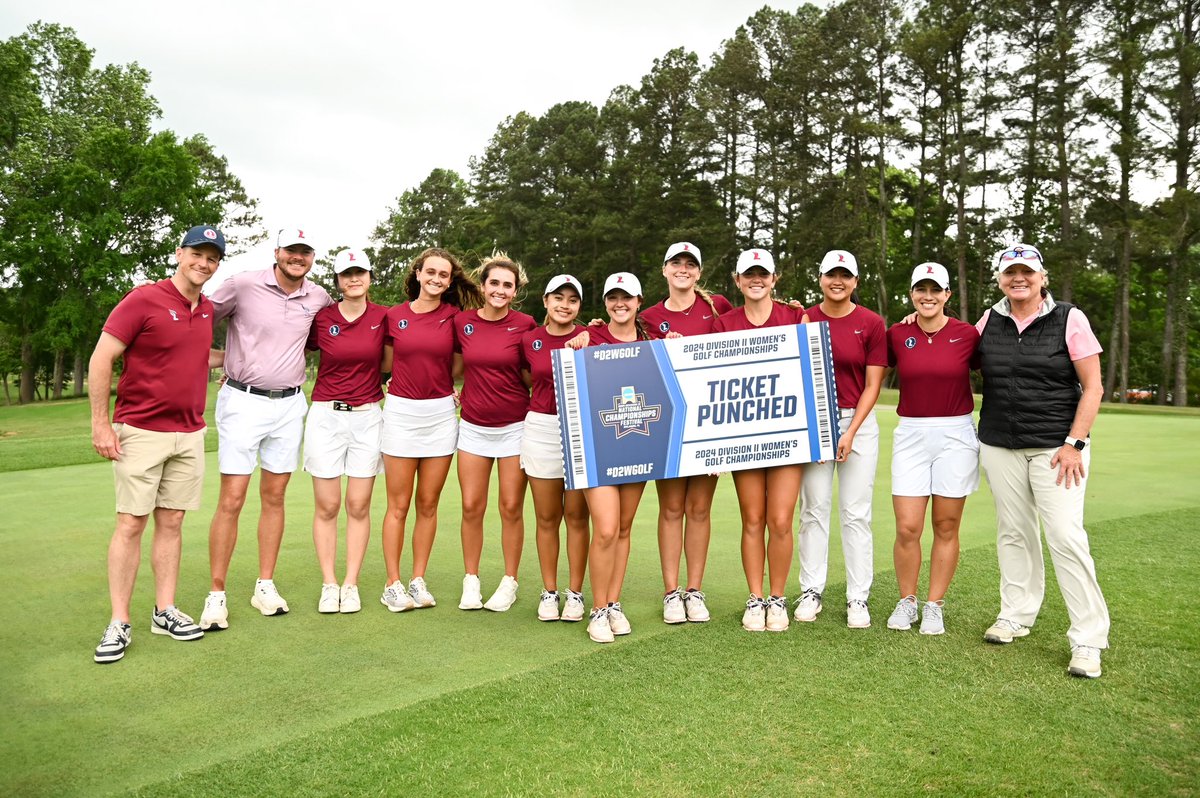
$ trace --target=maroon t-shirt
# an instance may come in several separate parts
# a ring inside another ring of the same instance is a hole
[[[980,336],[974,326],[956,319],[948,319],[947,324],[930,339],[916,324],[897,323],[887,330],[889,365],[894,366],[899,377],[900,398],[897,413],[903,417],[945,417],[965,415],[975,410],[969,375]]]
[[[750,322],[746,315],[744,307],[735,308],[728,313],[720,316],[714,322],[712,332],[744,331],[760,329],[770,327],[792,325],[799,323],[800,315],[795,309],[773,301],[771,313],[766,322],[761,325],[755,325]]]
[[[352,322],[346,320],[337,304],[327,306],[318,312],[310,329],[306,349],[321,351],[319,367],[312,395],[312,401],[341,401],[355,406],[379,401],[383,396],[380,380],[380,363],[385,341],[388,308],[368,302],[365,312]]]
[[[821,310],[819,304],[806,311],[810,322],[825,321],[829,323],[839,408],[856,408],[865,386],[867,365],[884,367],[888,366],[887,339],[885,324],[879,315],[857,304],[851,313],[839,318],[829,318]]]
[[[453,320],[459,309],[446,303],[427,313],[415,313],[409,303],[403,303],[388,309],[386,327],[393,346],[392,376],[388,393],[407,399],[422,400],[446,397],[453,393],[452,373],[454,349],[454,329]]]
[[[665,305],[665,300],[640,312],[640,317],[646,325],[651,337],[658,339],[664,338],[668,332],[677,332],[684,336],[708,334],[714,331],[713,326],[716,318],[733,310],[731,303],[723,295],[711,294],[712,306],[697,295],[694,303],[689,309],[682,311],[671,311]]]
[[[213,338],[214,307],[207,297],[201,295],[194,309],[169,278],[153,284],[138,287],[129,292],[112,311],[102,329],[126,344],[123,371],[118,382],[117,399],[113,420],[147,430],[163,432],[195,432],[205,427],[203,416],[207,398],[208,360]]]
[[[529,410],[533,412],[552,415],[557,415],[551,352],[556,349],[561,349],[565,343],[585,329],[577,324],[570,333],[562,336],[549,335],[545,326],[536,327],[523,335],[521,341],[522,368],[530,372],[532,380],[532,387]]]
[[[460,398],[462,419],[481,427],[499,427],[523,421],[529,406],[529,392],[522,379],[521,343],[523,335],[537,326],[533,317],[512,309],[500,320],[484,320],[475,309],[459,312],[453,321],[457,350],[463,355],[464,379]]]

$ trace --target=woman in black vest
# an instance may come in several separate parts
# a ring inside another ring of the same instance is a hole
[[[1101,347],[1081,310],[1055,301],[1047,290],[1043,258],[1038,250],[1021,243],[998,253],[993,260],[997,281],[1004,296],[977,322],[984,386],[980,419],[981,463],[994,495],[998,520],[997,548],[1001,577],[1001,609],[996,622],[984,633],[987,642],[1004,644],[1029,634],[1044,596],[1044,567],[1039,531],[1040,517],[1071,623],[1067,635],[1073,652],[1068,669],[1071,675],[1094,678],[1101,676],[1100,651],[1108,646],[1109,615],[1097,579],[1083,522],[1084,502],[1090,454],[1089,434],[1103,393],[1099,356]]]

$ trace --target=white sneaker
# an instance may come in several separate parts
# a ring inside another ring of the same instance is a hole
[[[542,590],[540,598],[537,613],[538,620],[543,622],[558,621],[560,617],[557,591],[550,591]]]
[[[767,599],[766,608],[765,630],[775,632],[783,632],[789,628],[789,621],[785,597],[779,596],[772,596]]]
[[[1101,672],[1100,648],[1080,645],[1072,647],[1072,655],[1067,672],[1073,676],[1091,678],[1100,678]]]
[[[760,632],[765,630],[765,604],[762,598],[752,594],[747,601],[742,620],[742,625],[745,630],[753,632]]]
[[[483,607],[480,581],[478,575],[472,574],[466,574],[463,579],[462,595],[458,607],[462,610],[477,610]]]
[[[703,623],[710,621],[710,614],[705,602],[705,594],[695,588],[684,593],[684,602],[686,610],[687,621],[695,623]]]
[[[852,600],[847,602],[847,626],[850,628],[870,628],[871,622],[868,605],[865,600]]]
[[[382,604],[387,607],[390,612],[401,612],[413,609],[415,605],[406,590],[401,580],[397,580],[386,587],[380,599]]]
[[[199,625],[202,630],[207,631],[223,630],[228,628],[228,610],[226,604],[226,595],[224,591],[210,591],[206,598]]]
[[[250,603],[265,616],[270,616],[286,614],[289,610],[286,600],[282,597],[271,579],[258,579]]]
[[[568,589],[566,598],[560,619],[565,622],[578,622],[582,620],[586,609],[582,592],[576,592]]]
[[[822,594],[812,589],[806,589],[797,602],[793,617],[797,622],[813,622],[822,609]]]
[[[919,632],[924,635],[940,635],[945,632],[943,614],[943,610],[944,600],[925,602],[922,611],[922,617]]]
[[[515,578],[505,575],[494,593],[484,605],[485,609],[495,612],[504,612],[509,610],[517,600],[518,583]]]
[[[664,623],[673,625],[685,623],[688,620],[681,590],[677,588],[665,594],[663,601],[663,617]]]
[[[911,595],[903,598],[898,602],[893,612],[889,617],[887,623],[887,629],[903,631],[910,630],[913,624],[917,621],[918,613],[916,595]]]
[[[616,602],[609,605],[607,609],[607,614],[609,626],[611,631],[614,636],[621,636],[631,634],[631,626],[626,616],[624,614],[620,602]]]
[[[341,587],[339,601],[339,611],[343,614],[349,614],[361,611],[361,601],[357,585],[351,584],[346,584]]]
[[[414,577],[410,582],[408,588],[408,593],[413,602],[414,608],[426,608],[436,606],[436,601],[430,592],[427,588],[425,581],[422,577]]]
[[[340,586],[336,584],[326,583],[323,584],[318,606],[319,613],[336,613],[340,612]]]
[[[608,620],[608,607],[599,608],[593,609],[587,629],[590,639],[598,643],[610,643],[614,641],[614,636]]]
[[[1007,644],[1012,642],[1015,638],[1028,636],[1030,632],[1029,628],[1018,623],[1004,618],[997,618],[994,624],[985,631],[984,638],[986,642],[997,644]]]

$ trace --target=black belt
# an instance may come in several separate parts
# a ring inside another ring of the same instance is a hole
[[[269,390],[247,385],[231,378],[227,378],[225,384],[237,390],[247,392],[253,395],[263,396],[273,399],[278,399],[290,397],[300,392],[302,388],[301,386],[291,388],[276,390]]]

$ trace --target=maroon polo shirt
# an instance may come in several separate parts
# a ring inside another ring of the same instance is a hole
[[[447,397],[453,393],[452,372],[455,340],[453,320],[459,309],[444,302],[428,313],[415,313],[408,302],[388,309],[386,326],[393,348],[392,377],[389,386],[389,393],[406,399],[423,400]]]
[[[903,417],[948,417],[965,415],[975,410],[969,375],[980,336],[974,326],[956,319],[948,319],[947,324],[932,337],[926,335],[917,324],[896,323],[887,332],[889,364],[898,370],[900,397],[897,413]]]
[[[551,351],[563,348],[563,345],[585,329],[577,324],[568,334],[561,336],[550,335],[544,326],[534,328],[522,336],[521,345],[522,367],[530,372],[532,380],[532,389],[529,410],[534,412],[551,415],[557,414]]]
[[[806,311],[810,322],[827,321],[829,325],[839,408],[855,409],[865,387],[867,366],[887,367],[888,356],[885,324],[879,315],[859,305],[848,315],[838,318],[829,318],[821,310],[819,304]]]
[[[714,325],[717,318],[734,310],[728,299],[718,294],[711,295],[712,306],[697,295],[692,307],[682,311],[671,311],[665,305],[665,300],[640,312],[639,316],[645,324],[651,337],[658,339],[664,338],[668,332],[677,332],[684,336],[708,334],[715,331]]]
[[[388,308],[368,302],[365,312],[353,321],[346,321],[338,304],[327,306],[318,312],[310,329],[306,349],[320,351],[319,368],[312,395],[312,401],[341,401],[355,406],[379,401],[383,395],[380,378],[380,366],[385,340]]]
[[[488,320],[481,318],[477,310],[459,311],[454,320],[456,350],[462,354],[464,367],[463,387],[460,396],[461,418],[469,423],[484,427],[500,427],[523,421],[529,406],[529,392],[522,379],[521,339],[524,334],[535,328],[536,323],[532,316],[512,309],[500,320]]]
[[[114,422],[158,432],[193,432],[205,428],[203,416],[206,404],[209,354],[213,339],[214,308],[210,301],[201,294],[195,310],[170,279],[138,287],[129,292],[111,312],[102,329],[125,343],[124,368],[118,383]]]

